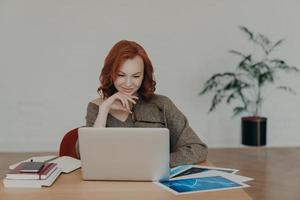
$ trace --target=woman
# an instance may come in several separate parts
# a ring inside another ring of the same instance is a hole
[[[113,46],[105,60],[103,68],[100,77],[101,86],[97,89],[101,97],[96,99],[88,104],[86,119],[86,126],[93,127],[165,127],[169,129],[170,135],[170,166],[172,167],[184,164],[196,164],[206,159],[207,153],[207,147],[199,138],[190,127],[186,118],[178,109],[169,98],[161,95],[154,94],[156,82],[153,79],[153,68],[151,62],[143,48],[138,44],[132,41],[122,40]]]

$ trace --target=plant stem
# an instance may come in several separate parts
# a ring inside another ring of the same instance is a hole
[[[244,105],[245,110],[248,112],[248,106],[246,105],[248,105],[244,96],[241,90],[238,91],[240,92],[238,92]]]
[[[257,80],[257,98],[255,104],[255,116],[258,116],[260,113],[261,99],[261,88]]]

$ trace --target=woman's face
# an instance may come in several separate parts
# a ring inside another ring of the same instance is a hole
[[[117,77],[114,82],[115,87],[118,91],[128,95],[136,95],[136,94],[142,83],[144,76],[144,64],[142,58],[139,56],[135,56],[135,57],[131,59],[127,59],[120,67]]]

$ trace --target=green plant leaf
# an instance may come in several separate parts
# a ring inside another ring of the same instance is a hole
[[[244,57],[244,59],[239,63],[237,68],[243,70],[247,72],[251,72],[251,66],[250,68],[251,64],[251,55],[247,55],[249,56]]]
[[[278,59],[271,59],[270,62],[271,62],[279,64],[285,64],[285,61]]]
[[[278,86],[277,89],[283,90],[287,92],[289,92],[295,95],[296,95],[296,91],[289,87],[285,86]]]
[[[204,89],[198,94],[201,95],[202,95],[210,91],[216,86],[216,82],[213,81],[215,80],[209,79],[205,84]]]
[[[238,51],[234,50],[230,50],[229,53],[237,55],[242,57],[244,58],[248,57],[246,55]]]
[[[268,71],[259,75],[258,80],[259,86],[263,86],[266,82],[274,82],[273,72],[272,71]]]
[[[266,56],[267,55],[269,54],[268,48],[269,50],[269,46],[271,42],[270,41],[267,37],[262,34],[259,34],[253,39],[254,43],[258,44],[263,50]]]
[[[287,65],[285,61],[278,59],[274,59],[270,60],[271,63],[275,63],[275,68],[277,68],[283,70],[287,72],[299,72],[299,69],[297,67],[293,66],[291,66]]]
[[[277,46],[278,46],[282,44],[285,40],[286,39],[281,39],[279,40],[268,50],[270,54]]]
[[[202,95],[219,87],[221,87],[222,83],[221,82],[227,78],[233,77],[233,79],[236,75],[235,74],[230,72],[228,72],[221,74],[222,73],[218,73],[214,75],[205,82],[204,88],[200,93],[199,91],[199,95]]]
[[[227,99],[226,102],[229,103],[234,99],[236,99],[236,93],[235,92],[231,94],[230,94]]]
[[[209,110],[209,112],[212,112],[216,107],[222,100],[224,96],[222,95],[220,90],[218,91],[216,91],[218,92],[214,95],[211,106]]]
[[[278,68],[288,72],[292,71],[290,72],[299,72],[299,69],[297,67],[291,66],[285,64],[283,65],[279,65]]]
[[[268,37],[262,34],[258,34],[256,40],[260,43],[265,47],[269,47],[267,46],[271,44],[271,42]]]
[[[238,87],[237,82],[237,81],[235,78],[233,79],[232,80],[227,83],[229,84],[226,84],[223,88],[224,91],[229,90],[236,89]]]
[[[240,29],[249,36],[249,39],[252,40],[254,36],[254,35],[249,29],[244,26],[239,26]]]
[[[241,114],[243,112],[247,111],[245,107],[235,107],[233,110],[233,117],[234,117]]]

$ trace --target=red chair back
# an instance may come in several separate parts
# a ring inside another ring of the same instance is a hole
[[[78,158],[78,156],[76,152],[76,143],[78,139],[78,131],[79,127],[74,129],[73,129],[69,131],[69,132],[65,134],[62,140],[60,145],[59,156],[68,156],[79,159]]]

